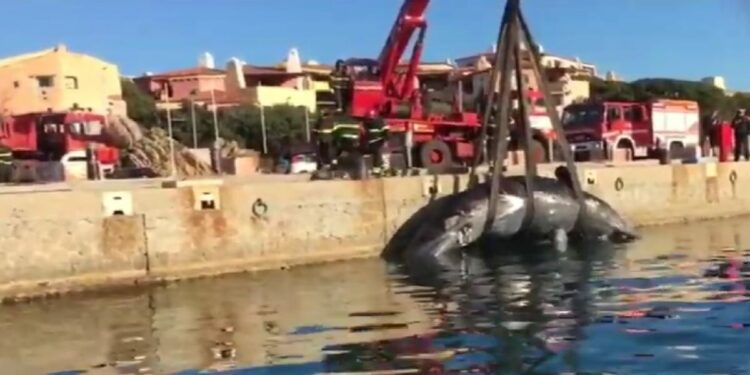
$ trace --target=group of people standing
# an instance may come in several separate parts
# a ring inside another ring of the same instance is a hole
[[[734,160],[738,161],[743,157],[746,161],[750,161],[750,149],[748,136],[750,136],[750,117],[745,109],[738,109],[731,123],[734,134]],[[704,139],[709,141],[711,150],[715,150],[719,145],[719,127],[723,122],[719,115],[719,111],[715,110],[706,121],[704,127]]]
[[[331,85],[336,97],[336,109],[332,111],[326,111],[322,113],[314,130],[317,140],[320,163],[322,168],[331,168],[337,166],[340,158],[344,152],[355,158],[361,157],[363,153],[373,155],[373,172],[379,173],[384,164],[383,152],[387,142],[388,132],[387,124],[380,114],[374,109],[369,112],[363,123],[348,114],[352,88],[351,75],[342,61],[338,61],[332,73]]]

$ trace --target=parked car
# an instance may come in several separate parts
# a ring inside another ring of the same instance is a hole
[[[307,173],[311,173],[317,170],[317,164],[316,155],[313,153],[300,153],[292,155],[288,173],[292,174]]]

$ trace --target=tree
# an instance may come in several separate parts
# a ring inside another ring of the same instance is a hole
[[[220,109],[217,114],[219,137],[229,141],[236,141],[240,147],[258,150],[263,150],[261,118],[260,108],[252,105],[240,105],[240,106]],[[283,147],[291,143],[305,139],[305,107],[298,107],[286,105],[278,105],[264,108],[263,114],[266,127],[266,135],[270,153],[275,154]],[[180,110],[172,111],[173,134],[176,140],[192,147],[193,143],[193,120],[189,101],[184,101]],[[195,113],[196,133],[199,147],[210,147],[214,141],[215,135],[213,113],[204,106],[195,104]],[[166,128],[166,114],[163,110],[159,115],[161,127]],[[309,120],[312,125],[317,118],[311,114]]]
[[[128,79],[121,79],[122,93],[122,98],[126,101],[128,117],[145,127],[149,128],[159,124],[159,120],[155,100],[150,96],[139,89],[133,81]]]
[[[718,109],[723,116],[729,116],[741,105],[750,105],[750,97],[743,94],[737,94],[732,97],[727,96],[722,90],[710,85],[700,82],[658,78],[642,79],[630,83],[605,81],[594,77],[591,81],[591,96],[593,100],[628,101],[646,101],[658,98],[692,100],[698,102],[702,115],[706,115]]]

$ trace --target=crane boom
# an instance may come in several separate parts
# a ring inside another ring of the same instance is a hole
[[[419,62],[421,58],[422,42],[427,24],[425,14],[431,0],[405,0],[402,6],[378,59],[380,74],[380,78],[387,96],[405,98],[409,96],[413,90],[413,82]],[[396,71],[402,57],[414,34],[419,29],[419,37],[414,46],[407,73],[399,80],[399,75]]]

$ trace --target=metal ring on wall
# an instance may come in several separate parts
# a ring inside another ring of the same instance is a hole
[[[254,203],[252,207],[252,211],[255,216],[259,218],[260,218],[266,215],[268,211],[268,206],[262,199],[258,198]]]
[[[623,181],[619,176],[614,183],[615,190],[619,192],[620,191],[624,188],[624,183]]]

